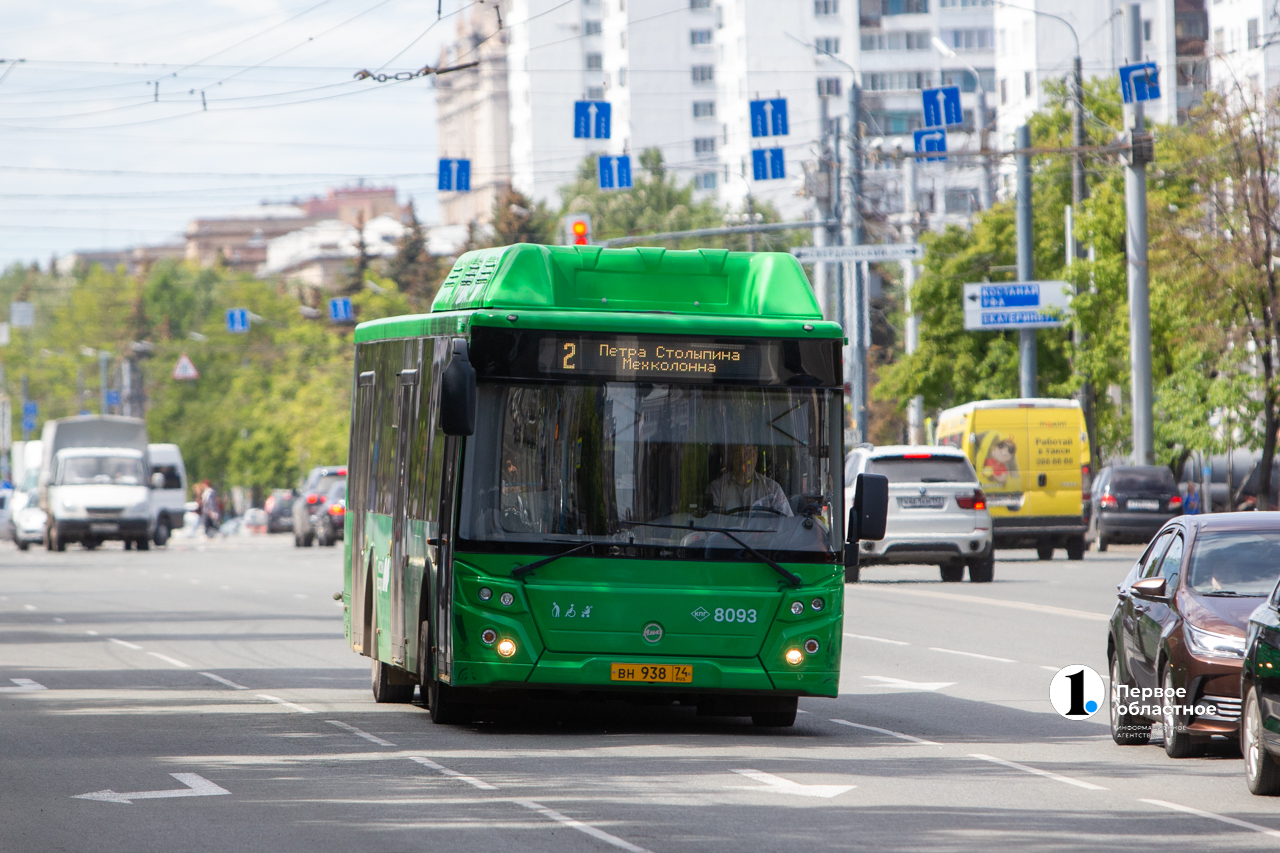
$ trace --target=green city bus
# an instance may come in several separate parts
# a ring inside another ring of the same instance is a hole
[[[357,326],[345,537],[345,632],[352,649],[372,659],[374,699],[379,702],[411,702],[416,684],[436,723],[466,722],[479,709],[546,696],[605,697],[696,705],[700,714],[751,716],[757,725],[791,726],[799,697],[838,695],[843,590],[846,520],[843,514],[841,329],[823,319],[802,269],[791,255],[521,244],[464,253],[444,281],[430,313],[370,321]],[[863,539],[881,536],[887,489],[861,483],[859,507],[846,519]]]

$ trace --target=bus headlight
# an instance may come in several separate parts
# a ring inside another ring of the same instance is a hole
[[[786,652],[785,657],[787,663],[793,666],[797,666],[803,661],[804,656],[800,649],[792,648]]]
[[[517,651],[517,647],[514,641],[508,638],[500,641],[497,646],[497,650],[500,655],[508,658],[514,655]]]

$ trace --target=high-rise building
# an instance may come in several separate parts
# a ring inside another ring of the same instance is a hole
[[[1209,5],[1204,33],[1207,37],[1206,54],[1210,59],[1213,88],[1226,94],[1249,97],[1271,91],[1280,84],[1280,22],[1276,18],[1275,4],[1261,0],[1234,0],[1228,3],[1213,2]]]

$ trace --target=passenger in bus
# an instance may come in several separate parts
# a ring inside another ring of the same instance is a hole
[[[756,470],[759,452],[757,447],[749,445],[730,445],[728,453],[728,466],[726,471],[708,486],[707,493],[715,510],[723,513],[748,508],[761,507],[789,517],[794,515],[784,492],[777,482]]]

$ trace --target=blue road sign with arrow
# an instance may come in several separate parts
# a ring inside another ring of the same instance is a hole
[[[759,180],[780,179],[785,178],[785,168],[784,149],[778,146],[777,148],[757,149],[752,151],[752,160],[753,180]]]
[[[1126,104],[1158,99],[1161,97],[1158,74],[1158,66],[1153,62],[1143,62],[1120,67],[1119,72],[1123,99]]]
[[[249,311],[245,308],[234,308],[227,310],[226,317],[226,326],[228,331],[234,333],[248,333],[250,324]]]
[[[598,161],[598,185],[600,189],[624,189],[633,187],[631,172],[630,157],[626,155],[620,156],[599,156]]]
[[[438,175],[438,191],[470,192],[470,159],[449,159],[441,158],[439,162]]]
[[[929,162],[946,160],[947,142],[946,132],[944,128],[929,128],[914,131],[914,148],[917,160],[923,159]]]
[[[609,139],[611,131],[611,103],[603,101],[576,101],[574,112],[574,137],[588,139],[592,138],[603,139]]]
[[[963,124],[963,114],[960,98],[960,88],[955,86],[924,89],[922,95],[924,114],[924,123],[926,128],[942,127]]]
[[[351,300],[349,297],[335,297],[330,299],[329,306],[329,313],[331,321],[339,323],[350,322],[353,318],[353,314]]]
[[[752,137],[759,137],[789,135],[789,129],[787,109],[787,103],[785,98],[754,100],[749,102],[750,121]]]
[[[120,391],[109,389],[106,394],[106,403],[108,407],[119,407],[121,402]]]

